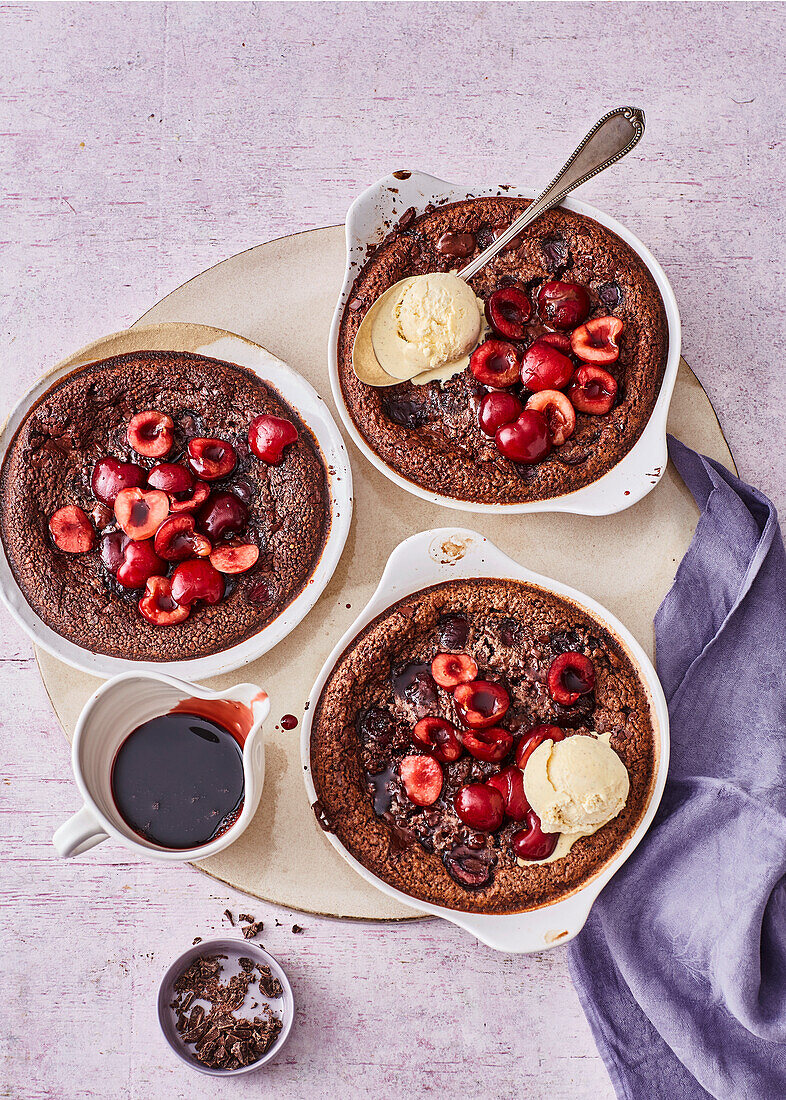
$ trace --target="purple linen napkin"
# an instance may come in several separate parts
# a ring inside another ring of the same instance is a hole
[[[695,535],[655,619],[657,666],[668,702],[671,725],[671,762],[665,794],[654,824],[637,850],[596,901],[584,930],[569,949],[572,974],[583,1007],[618,1096],[627,1100],[691,1100],[710,1097],[739,1100],[783,1100],[786,1092],[786,555],[772,502],[718,464],[669,439],[670,457],[702,511]]]

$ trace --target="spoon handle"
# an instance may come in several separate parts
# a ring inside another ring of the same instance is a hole
[[[600,119],[585,137],[551,183],[501,235],[458,273],[462,279],[469,280],[528,225],[544,212],[556,205],[572,190],[619,160],[636,145],[644,133],[646,119],[642,110],[631,107],[622,107],[611,111]]]

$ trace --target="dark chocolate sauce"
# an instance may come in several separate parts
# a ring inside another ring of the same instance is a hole
[[[119,814],[133,831],[161,847],[183,850],[201,846],[216,838],[235,822],[241,811],[244,797],[244,778],[241,746],[228,730],[210,719],[187,713],[170,713],[152,719],[133,730],[121,745],[114,760],[111,779],[112,794]]]
[[[395,762],[386,769],[380,773],[373,775],[366,772],[366,779],[372,795],[374,810],[377,815],[382,816],[390,810],[393,798],[390,784],[396,772],[397,766]]]
[[[298,723],[297,717],[291,714],[285,714],[280,721],[282,729],[289,731],[294,729]]]

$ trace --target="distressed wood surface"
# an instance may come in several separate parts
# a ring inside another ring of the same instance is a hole
[[[742,473],[782,503],[784,488],[782,162],[783,6],[735,4],[138,5],[0,4],[0,416],[44,368],[91,339],[125,326],[189,276],[244,248],[299,229],[340,222],[353,194],[387,170],[417,166],[451,180],[545,182],[587,126],[611,106],[628,100],[646,109],[648,130],[640,151],[581,191],[639,233],[663,264],[681,303],[686,357],[710,393]],[[56,825],[77,807],[66,746],[40,682],[29,642],[4,613],[0,673],[2,743],[0,921],[5,984],[0,1002],[0,1096],[39,1099],[280,1095],[288,1097],[516,1096],[603,1100],[613,1095],[558,950],[527,959],[499,956],[442,922],[383,927],[304,917],[235,895],[194,870],[142,863],[110,844],[69,863],[57,861],[49,840]],[[278,1061],[258,1076],[218,1083],[191,1073],[168,1053],[154,1021],[155,990],[166,965],[196,936],[218,931],[227,904],[265,919],[264,945],[279,957],[293,982],[298,1014],[291,1039]]]

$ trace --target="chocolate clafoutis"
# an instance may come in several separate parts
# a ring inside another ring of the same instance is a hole
[[[10,445],[2,467],[0,533],[13,574],[28,603],[45,624],[66,639],[93,652],[135,660],[158,661],[187,660],[222,651],[254,635],[290,604],[309,581],[320,558],[331,520],[326,467],[314,436],[279,393],[251,371],[233,364],[190,353],[143,350],[80,367],[56,382],[29,410]]]
[[[400,279],[432,272],[458,271],[494,240],[528,206],[528,200],[502,196],[470,199],[416,213],[409,209],[371,254],[355,281],[343,312],[337,347],[340,386],[348,414],[371,449],[396,473],[424,489],[463,501],[502,505],[538,501],[570,493],[601,478],[629,452],[645,428],[657,400],[667,361],[668,332],[664,303],[647,265],[626,242],[595,220],[573,211],[554,209],[542,215],[469,281],[484,304],[488,329],[471,356],[469,366],[446,381],[408,381],[385,388],[372,388],[359,380],[352,368],[352,347],[362,319],[377,298]]]
[[[416,899],[458,910],[491,913],[519,912],[553,902],[582,886],[610,860],[636,829],[649,803],[655,774],[656,744],[646,688],[624,648],[599,621],[570,601],[534,585],[512,580],[478,578],[438,583],[400,600],[365,627],[337,661],[318,700],[311,733],[311,767],[318,800],[314,808],[322,827],[334,833],[348,851],[378,877]],[[553,858],[559,834],[545,834],[524,793],[522,778],[529,757],[543,740],[602,735],[624,762],[631,786],[622,812],[592,835],[578,837],[564,856]]]

